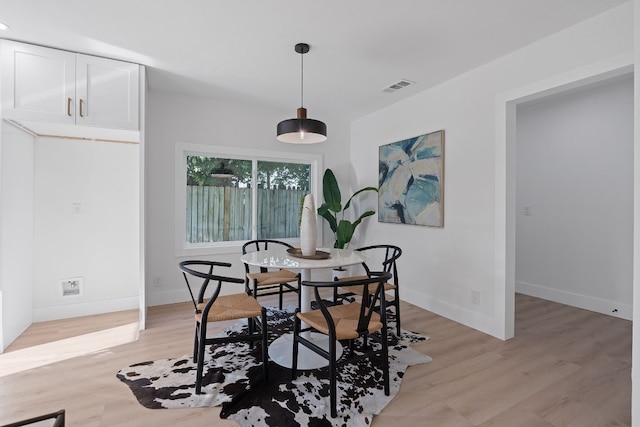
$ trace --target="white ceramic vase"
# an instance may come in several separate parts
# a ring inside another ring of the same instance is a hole
[[[307,256],[315,255],[316,251],[317,237],[316,212],[313,195],[311,194],[307,194],[304,199],[303,203],[300,230],[300,246],[302,255]]]

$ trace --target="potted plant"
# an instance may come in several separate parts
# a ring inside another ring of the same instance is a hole
[[[341,194],[338,183],[331,169],[326,169],[323,178],[323,195],[324,201],[322,205],[317,209],[318,215],[322,216],[328,222],[335,237],[334,248],[345,249],[350,242],[357,227],[365,218],[375,214],[375,211],[371,210],[367,211],[362,214],[353,222],[345,219],[345,212],[349,207],[354,197],[364,192],[371,191],[378,192],[377,188],[373,187],[365,187],[355,192],[342,207]]]

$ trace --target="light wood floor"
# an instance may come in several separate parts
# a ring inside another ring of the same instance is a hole
[[[430,426],[460,427],[475,426],[541,427],[558,426],[631,426],[631,322],[525,296],[516,297],[516,338],[504,342],[408,304],[402,304],[404,328],[430,335],[430,340],[414,347],[433,357],[433,362],[408,368],[398,396],[373,421],[373,427]],[[162,410],[148,410],[138,404],[127,387],[115,377],[117,371],[133,363],[189,354],[192,344],[193,319],[190,302],[150,308],[147,328],[136,341],[115,345],[108,343],[133,339],[127,326],[137,322],[137,312],[133,311],[75,319],[34,324],[0,357],[0,424],[65,408],[69,426],[235,426],[234,422],[219,419],[219,408]],[[25,369],[41,356],[47,359],[44,366]],[[66,352],[70,348],[88,353],[80,356]],[[103,329],[114,328],[111,339]],[[6,375],[7,367],[11,367],[15,373]]]

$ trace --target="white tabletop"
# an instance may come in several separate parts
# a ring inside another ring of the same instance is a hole
[[[257,266],[275,268],[300,269],[311,269],[334,268],[351,265],[359,264],[367,259],[362,252],[341,249],[331,249],[319,248],[320,251],[328,252],[332,255],[326,259],[307,259],[293,256],[288,253],[285,248],[273,248],[271,249],[251,252],[241,256],[241,261],[248,264]]]

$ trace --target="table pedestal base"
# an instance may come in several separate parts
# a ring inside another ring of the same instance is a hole
[[[268,352],[271,359],[276,363],[284,367],[292,368],[293,334],[285,334],[272,342],[269,347]],[[306,370],[317,369],[328,365],[328,360],[302,345],[298,346],[298,370]],[[329,347],[329,337],[323,334],[315,333],[311,333],[310,341],[314,343],[327,351]],[[337,343],[336,352],[336,358],[339,359],[343,351],[341,343]]]

